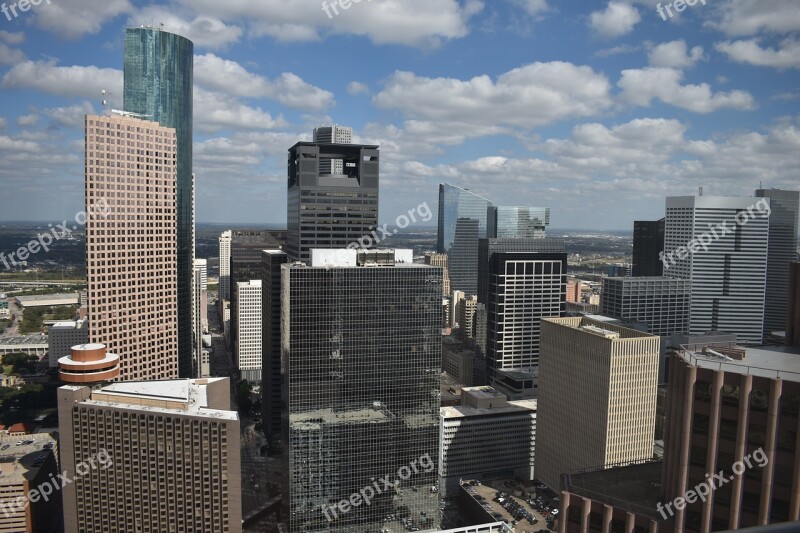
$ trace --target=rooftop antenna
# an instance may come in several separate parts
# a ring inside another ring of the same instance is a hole
[[[110,116],[110,99],[111,93],[104,89],[100,91],[103,98],[102,103],[106,116]]]
[[[703,188],[701,185],[699,188],[699,196],[703,197]]]
[[[164,30],[164,24],[162,21],[159,26],[159,30],[162,31]]]

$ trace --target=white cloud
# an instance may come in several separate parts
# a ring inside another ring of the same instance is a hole
[[[61,37],[69,39],[75,39],[86,34],[98,33],[106,22],[118,16],[132,11],[131,3],[127,0],[104,0],[100,3],[96,0],[58,0],[53,2],[44,2],[34,8],[36,25]]]
[[[733,61],[757,66],[777,68],[777,69],[800,68],[800,42],[792,38],[788,38],[782,42],[779,49],[771,48],[761,48],[759,39],[728,41],[715,44],[715,48],[729,57]]]
[[[593,54],[597,57],[611,57],[617,55],[634,53],[640,50],[639,46],[630,45],[628,44],[624,44],[613,47],[599,50]]]
[[[370,90],[368,86],[364,83],[356,81],[353,81],[348,84],[347,91],[351,96],[354,96],[362,94],[369,94]]]
[[[696,85],[681,85],[683,74],[680,70],[665,68],[652,68],[624,70],[618,84],[623,91],[620,96],[621,100],[630,104],[640,106],[649,106],[654,98],[674,106],[698,113],[709,113],[724,108],[730,108],[742,110],[749,110],[755,108],[755,101],[750,93],[738,90],[727,92],[720,92],[714,93],[707,83]]]
[[[194,77],[196,84],[214,90],[237,96],[251,98],[270,98],[292,108],[310,110],[323,110],[333,106],[335,102],[333,94],[307,83],[295,74],[285,73],[273,80],[250,72],[237,62],[221,58],[213,54],[209,53],[195,58],[194,69]]]
[[[534,17],[537,17],[551,9],[546,0],[514,0],[514,3],[518,5],[530,15]]]
[[[695,46],[689,51],[686,42],[682,40],[678,40],[660,44],[651,49],[648,54],[649,64],[655,67],[661,67],[683,69],[694,66],[699,61],[704,60],[704,52],[702,46]]]
[[[718,20],[710,25],[728,35],[734,37],[756,35],[762,32],[780,34],[800,31],[800,11],[796,0],[730,0],[719,7],[721,15]]]
[[[7,119],[3,117],[0,117],[0,129],[5,129],[7,125]]]
[[[27,115],[23,115],[18,117],[16,122],[18,126],[22,127],[26,127],[34,125],[38,122],[39,116],[35,114],[29,114]]]
[[[214,49],[223,48],[228,45],[238,42],[243,33],[243,29],[235,25],[227,25],[218,18],[199,15],[190,20],[180,17],[174,10],[159,6],[150,6],[134,14],[129,21],[130,26],[148,25],[156,21],[164,24],[164,30],[178,34],[192,40],[196,46]]]
[[[7,44],[0,43],[0,65],[13,65],[25,60],[25,57],[24,53],[17,49],[12,48],[6,45]]]
[[[85,116],[96,112],[92,103],[88,101],[83,101],[81,103],[69,106],[51,108],[42,110],[42,113],[51,118],[56,125],[76,129],[83,129],[85,122]]]
[[[629,33],[634,30],[635,25],[641,21],[641,17],[637,8],[629,4],[613,0],[607,3],[606,10],[593,12],[590,16],[590,25],[599,35],[609,38],[615,38]]]
[[[11,32],[0,30],[0,40],[8,44],[16,45],[25,42],[25,36],[23,32]]]
[[[441,41],[463,37],[469,33],[468,21],[483,8],[483,2],[478,0],[389,0],[352,2],[346,11],[337,5],[338,16],[330,9],[331,16],[326,15],[321,0],[227,0],[223,3],[216,0],[178,0],[186,7],[209,16],[215,16],[227,21],[241,21],[247,24],[251,33],[255,35],[268,35],[280,41],[306,41],[317,40],[328,34],[345,34],[365,36],[377,44],[399,44],[428,47],[439,45]]]
[[[379,107],[399,110],[409,118],[436,123],[437,127],[451,130],[452,134],[464,136],[465,132],[457,129],[476,129],[470,134],[490,134],[505,126],[516,126],[529,129],[567,118],[592,116],[603,112],[612,105],[608,80],[587,66],[578,66],[564,62],[536,63],[513,69],[499,76],[496,81],[485,75],[466,80],[422,77],[410,72],[399,71],[389,78],[384,89],[374,97],[374,103]]]
[[[122,99],[123,75],[121,70],[91,66],[58,66],[54,60],[47,61],[26,61],[13,66],[3,77],[0,86],[4,89],[34,89],[49,94],[70,97],[78,97],[90,100],[96,100],[100,98],[100,91],[104,89],[112,92],[112,100],[118,106]]]
[[[270,129],[287,126],[286,122],[282,116],[275,118],[269,113],[258,107],[253,108],[242,103],[232,97],[219,93],[207,91],[196,87],[194,93],[194,123],[197,130],[206,133],[213,132],[228,128],[235,129]]]

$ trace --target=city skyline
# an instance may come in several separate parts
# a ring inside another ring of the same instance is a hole
[[[195,40],[195,165],[199,222],[280,223],[284,218],[282,195],[286,149],[297,141],[310,140],[313,127],[339,123],[354,127],[354,141],[382,146],[385,196],[379,210],[386,221],[423,200],[435,204],[435,184],[446,180],[492,199],[498,205],[548,205],[554,212],[551,228],[629,229],[633,220],[656,220],[663,196],[692,194],[702,185],[708,194],[748,195],[757,187],[790,189],[797,178],[797,62],[790,46],[796,26],[792,2],[722,2],[690,9],[665,22],[651,5],[631,0],[593,5],[539,1],[386,3],[365,3],[329,19],[315,1],[298,0],[288,9],[273,1],[227,8],[176,0],[149,5],[124,0],[98,10],[82,0],[43,4],[7,23],[0,38],[0,139],[0,178],[10,185],[4,220],[60,220],[81,208],[79,118],[102,111],[100,90],[107,90],[111,108],[122,108],[122,71],[120,60],[126,26],[154,25]],[[324,66],[329,54],[362,59],[334,72]],[[217,202],[236,190],[237,202]],[[748,23],[756,12],[765,16]]]

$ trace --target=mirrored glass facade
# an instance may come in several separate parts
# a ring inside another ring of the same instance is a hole
[[[478,239],[486,237],[487,227],[487,209],[491,205],[490,201],[465,189],[448,184],[439,184],[439,213],[437,243],[437,251],[448,255],[451,289],[473,294],[477,294],[478,256]]]
[[[490,205],[487,217],[487,238],[545,238],[546,227],[550,225],[550,209],[542,207],[491,206]]]
[[[282,436],[287,450],[283,499],[289,532],[323,531],[376,532],[388,527],[393,531],[404,531],[404,518],[421,531],[438,528],[437,462],[439,442],[439,377],[441,365],[441,267],[422,265],[335,267],[311,267],[295,264],[282,266],[281,299]],[[364,496],[371,497],[368,505],[363,503]]]
[[[192,377],[192,292],[193,250],[192,137],[193,115],[193,43],[186,38],[154,28],[127,28],[124,49],[124,84],[123,105],[124,111],[145,115],[163,126],[175,128],[177,139],[177,233],[178,335],[179,369],[180,377]]]

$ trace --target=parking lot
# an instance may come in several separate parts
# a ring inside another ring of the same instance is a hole
[[[542,485],[533,490],[526,490],[508,481],[493,482],[489,485],[481,484],[477,481],[471,481],[469,485],[464,487],[483,507],[495,520],[505,521],[514,528],[516,533],[530,533],[552,529],[553,522],[558,513],[558,498],[553,495]]]

